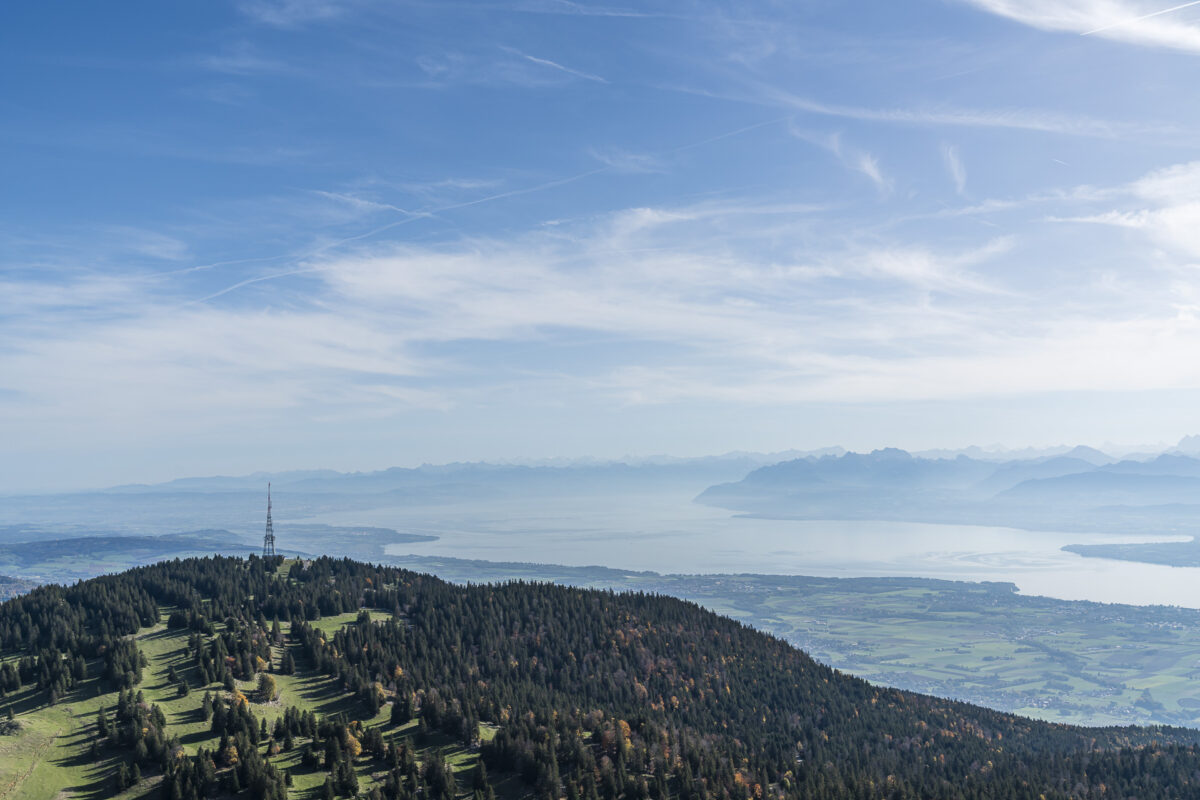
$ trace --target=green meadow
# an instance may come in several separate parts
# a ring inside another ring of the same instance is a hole
[[[98,760],[92,758],[91,747],[98,740],[97,717],[101,705],[111,713],[117,702],[117,693],[103,690],[100,679],[91,677],[54,706],[45,705],[46,692],[28,687],[0,702],[0,711],[11,705],[19,730],[12,735],[0,735],[0,798],[18,800],[125,798],[159,798],[159,775],[147,773],[140,784],[116,795],[113,790],[113,774],[129,754],[124,748],[110,749],[101,743]],[[135,637],[149,664],[138,687],[148,703],[160,706],[167,720],[167,733],[177,735],[189,756],[202,747],[213,750],[219,738],[211,734],[201,708],[205,692],[227,694],[221,684],[200,685],[195,665],[185,657],[188,630],[169,630],[161,624],[141,630]],[[361,723],[366,727],[378,727],[386,736],[416,745],[416,721],[397,726],[390,725],[388,705],[373,719],[362,719],[362,705],[342,693],[332,679],[313,671],[301,652],[286,636],[284,646],[275,648],[273,663],[278,666],[286,648],[291,648],[298,667],[295,675],[274,674],[279,696],[271,703],[250,702],[254,715],[265,718],[270,729],[288,706]],[[308,740],[299,737],[294,748],[270,758],[277,768],[290,772],[294,781],[289,797],[317,798],[327,772],[301,765],[301,753]],[[437,748],[454,767],[461,786],[467,786],[478,754],[439,734],[431,734],[418,750],[418,762],[432,748]],[[362,793],[383,773],[365,755],[355,761]],[[316,625],[329,632],[354,621],[357,614],[345,614],[316,621]],[[172,667],[193,689],[182,698],[167,677]],[[255,697],[255,683],[239,681],[236,687],[249,698]],[[89,674],[99,673],[102,663],[89,663]],[[374,619],[391,616],[372,611]],[[267,742],[259,746],[265,755]],[[485,739],[493,732],[482,730]],[[171,609],[163,609],[164,620]]]

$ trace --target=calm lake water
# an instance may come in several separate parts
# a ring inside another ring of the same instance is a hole
[[[438,542],[390,545],[388,553],[586,566],[598,565],[622,569],[685,573],[723,573],[742,572],[825,576],[912,576],[975,581],[1009,581],[1025,593],[1063,598],[1138,604],[1166,604],[1200,608],[1200,570],[1083,557],[1060,550],[1064,544],[1169,541],[1173,537],[1036,532],[996,527],[867,521],[787,521],[738,518],[725,511],[694,504],[689,496],[571,498],[531,502],[527,500],[472,505],[389,508],[311,518],[304,521],[389,527],[404,532],[436,534]]]

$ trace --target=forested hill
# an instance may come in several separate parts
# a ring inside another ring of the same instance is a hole
[[[460,586],[408,571],[330,558],[303,563],[253,557],[170,561],[65,587],[46,586],[0,605],[0,644],[12,659],[0,668],[0,688],[10,693],[34,683],[40,704],[70,700],[86,680],[121,693],[112,723],[102,706],[94,735],[144,775],[163,775],[153,796],[187,798],[238,792],[267,799],[287,796],[293,762],[329,775],[312,796],[350,795],[445,800],[469,792],[484,800],[502,778],[508,791],[548,800],[762,800],[766,798],[1171,798],[1200,795],[1200,732],[1180,729],[1085,729],[1039,722],[953,702],[874,686],[818,664],[781,641],[677,599],[524,583]],[[170,669],[181,695],[202,688],[211,742],[196,734],[181,742],[165,713],[136,697],[146,659],[129,636],[164,619],[181,637],[191,679]],[[349,698],[351,713],[327,718],[249,701],[240,682],[257,680],[266,702],[274,699],[272,674],[294,674],[297,660]],[[434,748],[417,749],[432,737],[479,749],[484,765],[456,778]],[[358,611],[357,620],[329,629],[321,618]]]

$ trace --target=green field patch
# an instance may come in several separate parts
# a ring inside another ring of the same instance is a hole
[[[330,635],[342,627],[355,623],[360,612],[348,612],[343,614],[328,616],[309,622],[312,626],[321,630],[325,635]],[[371,620],[376,622],[392,619],[392,614],[376,610],[367,610]]]

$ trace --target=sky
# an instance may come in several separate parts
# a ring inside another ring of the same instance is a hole
[[[1176,441],[1200,426],[1200,4],[1135,0],[911,0],[907,2],[674,2],[267,0],[47,4],[16,0],[0,11],[0,491],[55,489],[294,468],[365,470],[427,462],[806,449]]]

